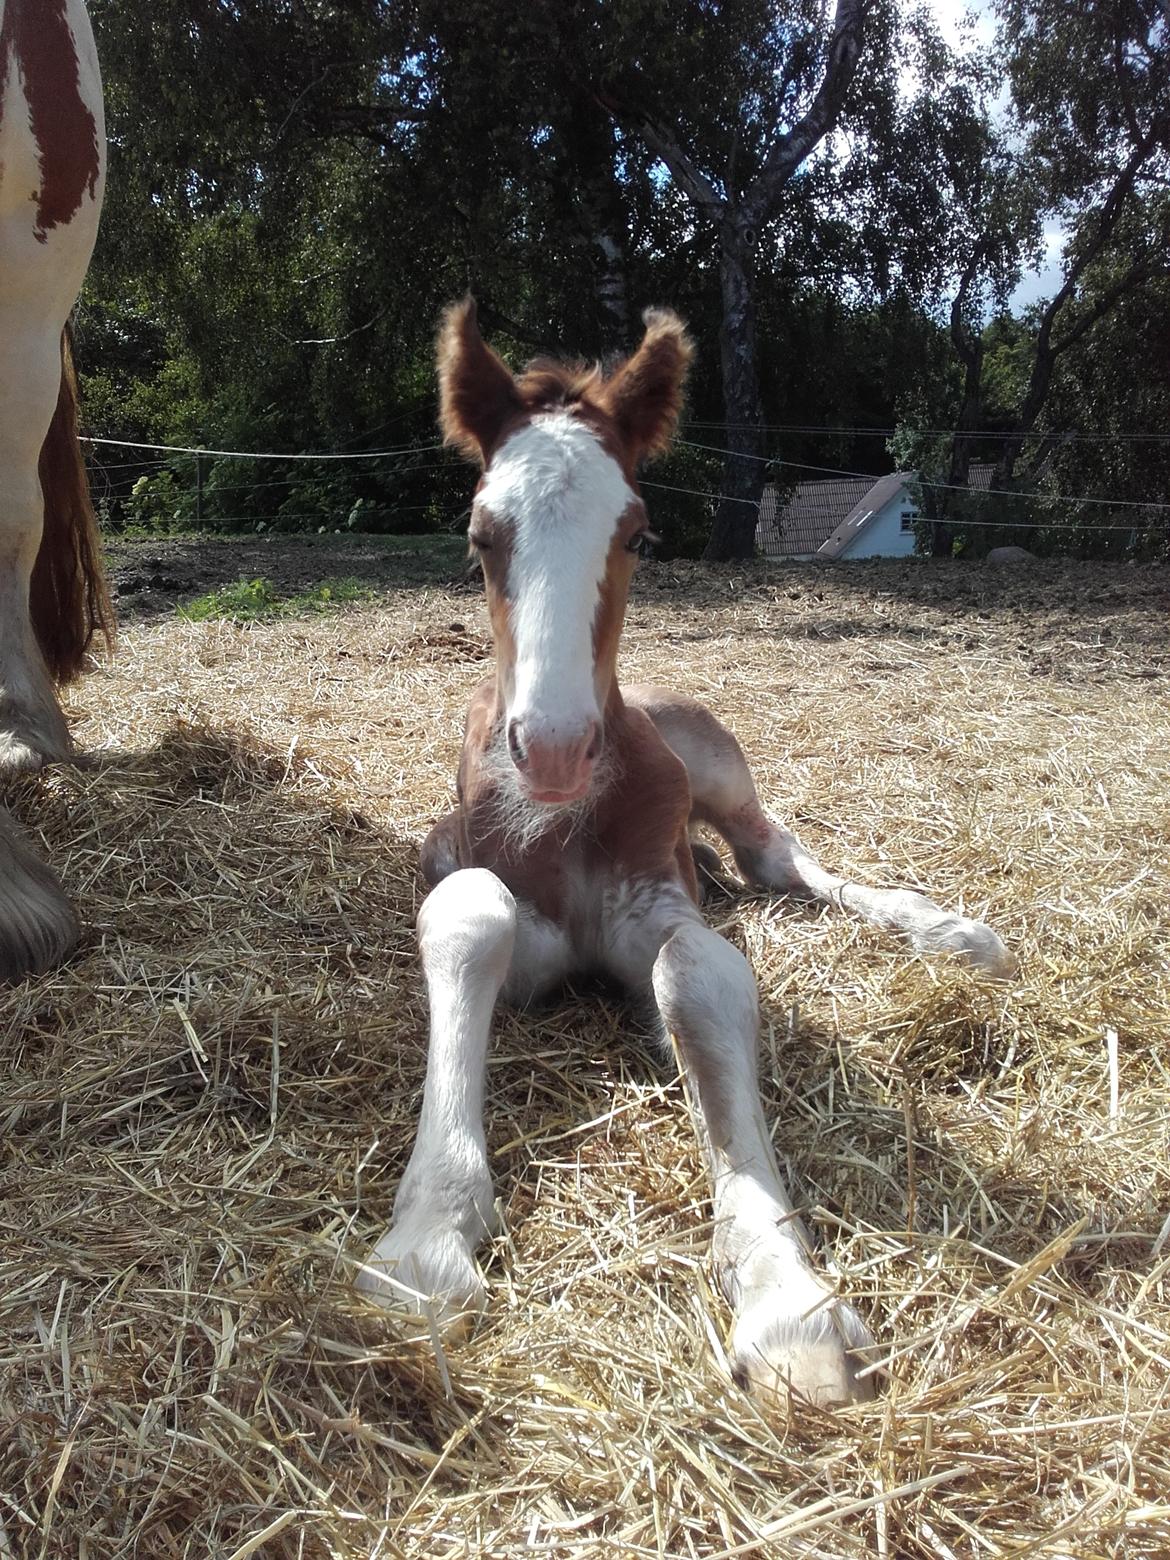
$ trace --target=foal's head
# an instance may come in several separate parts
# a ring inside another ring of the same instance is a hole
[[[616,655],[630,580],[648,531],[635,473],[639,462],[667,448],[680,410],[682,387],[692,350],[680,319],[667,311],[647,311],[645,337],[636,352],[611,372],[539,359],[517,378],[481,340],[473,302],[468,298],[447,310],[438,343],[442,427],[446,439],[483,464],[474,500],[468,539],[482,561],[495,644],[507,747],[525,795],[539,803],[566,804],[586,795],[604,742],[605,709],[615,683]]]

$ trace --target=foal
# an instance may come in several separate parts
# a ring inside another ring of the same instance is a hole
[[[877,892],[831,876],[763,813],[739,744],[701,704],[661,689],[619,689],[615,661],[630,581],[648,532],[635,474],[639,462],[664,450],[673,432],[692,345],[674,314],[649,311],[640,349],[611,375],[539,361],[518,380],[482,342],[470,299],[448,310],[437,346],[444,435],[484,465],[471,513],[470,540],[482,563],[497,658],[496,677],[478,689],[469,711],[458,779],[458,808],[435,826],[422,849],[422,871],[431,890],[418,919],[430,1006],[430,1051],[418,1137],[396,1199],[393,1222],[360,1272],[358,1283],[380,1300],[449,1320],[484,1303],[473,1251],[493,1224],[493,1193],[481,1120],[486,1051],[496,998],[523,1005],[580,971],[601,971],[656,1003],[664,1028],[678,1040],[713,1186],[715,1271],[735,1315],[732,1355],[737,1378],[762,1395],[790,1392],[825,1405],[864,1397],[856,1352],[872,1341],[863,1320],[814,1269],[805,1236],[779,1178],[757,1088],[758,991],[746,959],[701,919],[689,826],[705,822],[723,835],[748,881],[848,905],[879,924],[906,932],[918,949],[956,951],[992,971],[1007,965],[1006,951],[990,928],[943,912],[918,894]]]

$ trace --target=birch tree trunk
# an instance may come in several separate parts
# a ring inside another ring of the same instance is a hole
[[[752,251],[766,225],[774,218],[785,185],[838,121],[857,68],[866,14],[874,0],[836,0],[821,78],[804,114],[786,131],[778,131],[760,152],[757,172],[741,184],[736,176],[739,128],[704,169],[702,154],[687,150],[678,129],[656,119],[646,106],[653,98],[651,93],[601,91],[598,99],[611,114],[637,132],[651,152],[663,162],[701,220],[718,224],[722,305],[720,347],[727,455],[713,530],[703,556],[716,562],[752,556],[758,508],[764,477],[763,444],[752,277]]]
[[[758,509],[764,483],[762,420],[758,378],[755,310],[751,282],[752,251],[737,212],[724,215],[720,236],[720,267],[722,314],[719,339],[723,398],[726,422],[725,445],[730,454],[725,459],[719,502],[704,558],[719,561],[750,558],[754,552]]]

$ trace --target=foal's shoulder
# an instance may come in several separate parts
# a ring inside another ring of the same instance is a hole
[[[612,736],[619,761],[617,787],[628,791],[630,800],[652,801],[661,806],[673,803],[686,819],[690,806],[690,788],[686,767],[662,737],[650,715],[637,705],[627,704],[623,710],[621,720]]]

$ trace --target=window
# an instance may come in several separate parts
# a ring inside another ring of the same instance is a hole
[[[900,532],[909,533],[913,531],[915,523],[920,519],[919,511],[914,506],[902,508],[900,522]]]

